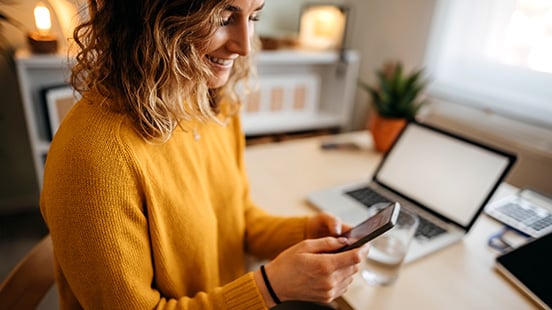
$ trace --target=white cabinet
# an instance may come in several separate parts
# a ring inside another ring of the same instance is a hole
[[[311,52],[291,50],[263,51],[256,56],[258,82],[254,91],[247,96],[243,108],[243,124],[246,135],[257,135],[329,128],[346,128],[351,118],[359,64],[358,54],[352,50],[341,54],[334,52]],[[69,76],[68,58],[64,55],[34,55],[25,50],[21,50],[16,53],[15,59],[35,168],[40,188],[42,183],[44,161],[49,148],[51,131],[47,108],[44,98],[43,90],[65,84]]]

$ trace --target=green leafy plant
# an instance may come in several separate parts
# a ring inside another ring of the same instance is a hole
[[[359,81],[359,86],[370,94],[373,106],[380,116],[387,118],[404,118],[409,120],[414,119],[420,108],[425,102],[421,95],[427,84],[422,75],[424,70],[420,69],[409,73],[404,73],[401,62],[387,62],[382,67],[376,71],[377,77],[377,85],[373,86],[363,81]]]

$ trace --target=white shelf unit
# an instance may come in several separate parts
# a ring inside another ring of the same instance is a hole
[[[358,75],[359,61],[358,54],[354,51],[346,51],[342,54],[335,52],[313,52],[294,50],[278,50],[262,52],[258,55],[256,60],[261,92],[260,97],[260,108],[253,112],[248,111],[247,100],[243,110],[243,126],[247,135],[258,135],[283,132],[332,128],[346,128],[349,124],[354,103],[354,97]],[[289,91],[296,80],[295,86],[304,84],[308,95],[304,107],[299,109],[293,108],[293,94],[283,94],[284,99],[283,107],[276,111],[270,108],[271,92],[280,86]]]
[[[69,75],[68,57],[63,54],[51,55],[47,54],[41,55],[32,54],[27,50],[17,50],[15,57],[16,66],[19,84],[30,143],[35,171],[39,188],[42,188],[42,182],[44,161],[50,145],[50,138],[47,117],[46,106],[42,97],[42,90],[49,87],[59,86],[67,82]]]
[[[297,131],[347,127],[352,113],[359,63],[358,54],[354,51],[347,51],[342,54],[335,52],[312,52],[293,50],[277,50],[258,53],[256,61],[260,88],[256,98],[257,102],[256,110],[244,106],[243,123],[245,134],[250,136]],[[18,50],[15,56],[18,77],[38,185],[41,189],[43,175],[44,161],[50,145],[50,140],[46,106],[43,99],[42,92],[45,88],[58,86],[67,82],[69,75],[69,64],[71,60],[65,54],[49,55],[34,55],[25,50]],[[280,104],[273,104],[276,99]],[[296,103],[289,104],[290,100]]]

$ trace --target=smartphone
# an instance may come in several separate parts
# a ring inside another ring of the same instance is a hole
[[[391,202],[367,219],[350,230],[339,236],[342,237],[347,237],[352,243],[341,248],[336,252],[341,252],[353,249],[361,246],[394,227],[398,218],[400,210],[400,204],[397,202]]]

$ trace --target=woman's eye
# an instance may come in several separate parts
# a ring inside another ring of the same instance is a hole
[[[259,21],[260,19],[260,15],[254,15],[250,17],[249,20],[255,22]]]
[[[233,16],[228,16],[230,17],[223,18],[222,23],[223,27],[224,26],[230,25],[233,21],[234,20]]]
[[[233,13],[232,15],[225,17],[223,17],[222,22],[222,26],[225,26],[230,25],[234,23],[236,19],[236,17]],[[259,21],[260,19],[260,14],[254,14],[256,15],[251,15],[249,18],[250,21],[255,22]]]

